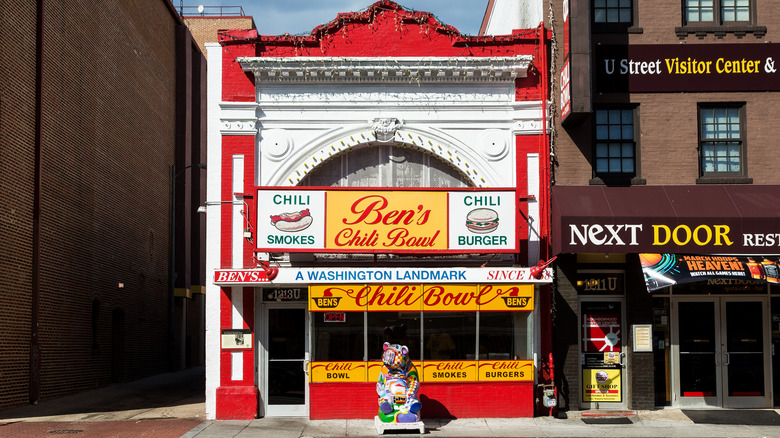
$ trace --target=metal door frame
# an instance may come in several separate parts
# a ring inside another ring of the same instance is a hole
[[[257,368],[256,377],[260,395],[260,405],[262,416],[273,417],[308,417],[310,401],[309,380],[310,336],[310,321],[307,302],[284,302],[278,303],[256,300],[258,307],[256,314],[256,325],[260,330],[256,346],[257,356]],[[268,326],[270,309],[301,309],[305,315],[305,325],[300,329],[304,331],[305,356],[303,362],[306,377],[305,388],[305,403],[301,405],[268,405],[268,378],[269,360],[267,346],[269,342],[269,330]]]
[[[739,296],[731,295],[708,296],[690,295],[672,295],[670,302],[671,307],[672,341],[671,367],[672,387],[672,406],[678,408],[772,408],[771,330],[770,297],[766,295]],[[716,363],[716,386],[717,396],[697,398],[691,397],[681,397],[679,371],[679,315],[678,306],[679,302],[714,302],[715,321]],[[763,334],[764,396],[750,397],[728,397],[728,363],[723,361],[728,361],[725,340],[728,328],[726,324],[726,308],[728,302],[758,302],[762,304],[761,311]]]
[[[584,388],[583,373],[583,364],[581,360],[578,369],[579,369],[580,392],[579,396],[581,409],[594,409],[625,410],[629,409],[629,401],[631,397],[630,385],[628,384],[630,371],[627,352],[628,344],[628,331],[626,321],[626,312],[625,297],[621,295],[610,295],[606,296],[580,296],[578,302],[578,352],[581,357],[584,353],[582,352],[583,342],[583,319],[582,304],[585,302],[615,302],[620,303],[621,327],[621,350],[620,354],[621,366],[621,402],[607,402],[603,401],[591,402],[585,402],[583,399]]]

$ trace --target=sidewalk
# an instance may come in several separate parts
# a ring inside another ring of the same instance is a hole
[[[424,420],[426,428],[425,436],[436,437],[780,437],[780,425],[730,425],[696,424],[680,410],[670,409],[653,411],[632,411],[623,415],[589,418],[577,412],[572,413],[565,419],[546,417],[508,419],[504,418],[440,420]],[[184,438],[228,438],[263,437],[284,438],[315,437],[378,436],[372,420],[331,420],[313,421],[300,418],[264,418],[250,421],[206,421],[185,434]],[[387,433],[382,436],[419,436],[416,431],[393,434]],[[618,423],[624,424],[589,424],[585,422]]]
[[[123,384],[119,384],[14,409],[0,412],[0,438],[51,437],[66,434],[81,438],[104,437],[136,438],[141,437],[168,438],[234,438],[257,437],[281,438],[366,436],[378,436],[372,419],[356,420],[310,420],[303,418],[266,418],[242,421],[205,421],[205,388],[204,369],[200,367]],[[425,419],[425,436],[436,437],[751,437],[780,437],[780,417],[776,410],[722,410],[684,411],[677,409],[610,413],[606,411],[569,412],[566,418],[542,417],[531,418],[445,419]],[[387,433],[383,436],[420,436],[415,432]]]
[[[160,375],[137,381],[113,385],[17,408],[0,411],[0,438],[52,437],[65,434],[80,438],[105,437],[135,438],[142,437],[167,438],[178,438],[200,424],[205,418],[205,376],[203,367]]]

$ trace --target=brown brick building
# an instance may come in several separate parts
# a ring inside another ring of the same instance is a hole
[[[174,289],[187,297],[202,284],[200,222],[195,210],[201,199],[202,176],[195,165],[204,161],[202,112],[204,59],[169,0],[108,1],[75,4],[59,1],[8,1],[1,3],[0,40],[0,132],[3,248],[0,269],[0,318],[3,335],[0,344],[0,408],[20,405],[120,381],[136,379],[203,362],[201,325],[183,323],[182,318],[201,313],[199,299],[173,298]],[[175,224],[172,228],[172,193],[176,194]],[[172,253],[172,229],[176,234],[177,251]]]
[[[242,6],[181,6],[180,11],[183,20],[189,29],[201,52],[206,56],[205,43],[211,42],[215,43],[219,41],[217,33],[219,30],[234,29],[256,29],[255,24],[252,16],[245,15]]]
[[[780,369],[773,354],[778,340],[780,240],[780,174],[775,169],[780,128],[776,125],[780,50],[773,33],[779,31],[780,13],[770,2],[760,0],[697,2],[674,0],[565,0],[550,2],[554,14],[545,23],[554,31],[556,44],[552,54],[553,169],[552,210],[553,253],[557,254],[553,320],[555,370],[559,409],[651,409],[655,407],[774,407],[780,397]]]

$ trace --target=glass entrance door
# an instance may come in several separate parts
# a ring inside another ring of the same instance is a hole
[[[267,328],[265,385],[267,397],[267,416],[308,416],[308,326],[307,321],[308,313],[306,308],[276,307],[268,306],[267,311]]]
[[[675,355],[675,386],[676,404],[680,407],[769,407],[769,339],[765,334],[769,333],[766,298],[676,298],[675,324],[677,328],[673,334],[673,344],[676,348]]]
[[[628,394],[626,357],[623,342],[625,334],[623,320],[623,301],[619,299],[599,300],[581,301],[581,339],[582,407],[586,409],[627,409]]]

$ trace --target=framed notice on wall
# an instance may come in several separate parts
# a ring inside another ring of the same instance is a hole
[[[652,352],[652,324],[636,324],[632,326],[633,328],[633,352]]]

